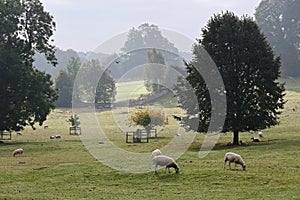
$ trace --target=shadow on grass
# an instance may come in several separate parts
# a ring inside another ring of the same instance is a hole
[[[227,143],[218,143],[214,146],[212,150],[220,150],[233,149],[239,147],[246,147],[244,148],[251,146],[259,146],[275,144],[275,140],[267,140],[269,141],[253,142],[247,142],[247,144],[243,145],[227,145]],[[189,148],[190,151],[199,151],[203,143],[195,142],[194,143],[193,142]]]

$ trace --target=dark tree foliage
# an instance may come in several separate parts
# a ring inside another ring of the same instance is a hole
[[[54,54],[54,47],[49,42],[55,28],[55,24],[51,15],[45,11],[40,1],[36,0],[31,1],[27,0],[20,1],[0,0],[0,83],[0,131],[6,130],[9,131],[19,131],[29,124],[33,129],[36,122],[40,125],[45,121],[47,116],[54,107],[53,103],[57,98],[56,91],[53,89],[50,75],[44,73],[37,70],[33,67],[34,55],[37,52],[44,54],[49,62],[53,65],[57,63]]]
[[[191,62],[186,63],[188,75],[186,79],[193,88],[185,88],[183,81],[179,81],[177,87],[177,92],[181,106],[185,109],[189,117],[193,116],[197,116],[197,123],[195,123],[196,118],[185,121],[192,127],[198,127],[197,131],[206,131],[210,121],[211,109],[211,101],[209,92],[202,76],[195,68],[202,57],[200,48],[204,47],[214,61],[223,79],[226,93],[227,103],[227,111],[225,123],[223,129],[224,132],[232,131],[234,134],[233,143],[238,145],[239,141],[238,137],[240,132],[263,129],[278,124],[278,116],[284,105],[284,86],[276,81],[280,75],[280,58],[275,56],[270,46],[256,24],[252,19],[245,17],[239,18],[232,13],[228,12],[222,14],[214,15],[202,31],[203,38],[194,45],[194,58]],[[191,104],[189,98],[194,91],[198,99],[199,113],[195,113],[195,106],[184,107]]]
[[[256,10],[255,15],[256,20],[259,26],[263,32],[266,36],[276,54],[280,55],[282,62],[282,75],[285,76],[300,77],[300,33],[300,1],[298,0],[262,0]]]

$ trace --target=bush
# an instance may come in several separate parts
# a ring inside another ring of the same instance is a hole
[[[149,107],[144,110],[141,109],[137,111],[130,116],[130,121],[132,121],[135,125],[139,125],[145,127],[149,126],[152,127],[156,126],[160,126],[164,124],[164,113],[160,108],[159,110],[155,109],[150,109]]]

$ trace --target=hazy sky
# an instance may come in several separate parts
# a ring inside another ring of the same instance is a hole
[[[169,0],[41,0],[46,10],[52,14],[57,25],[54,37],[54,44],[61,49],[73,49],[79,51],[92,51],[101,44],[116,35],[126,32],[132,27],[136,27],[145,22],[156,25],[160,28],[178,32],[193,40],[200,37],[201,30],[213,14],[228,10],[233,12],[239,16],[245,14],[253,17],[256,8],[261,0]]]

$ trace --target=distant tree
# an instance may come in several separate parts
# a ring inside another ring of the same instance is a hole
[[[167,73],[167,68],[166,64],[165,59],[162,53],[154,48],[147,52],[147,64],[145,68],[146,80],[145,84],[146,88],[149,92],[156,93],[161,91],[164,87],[164,85]]]
[[[59,95],[59,96],[56,102],[55,101],[56,106],[61,107],[71,107],[72,105],[72,99],[74,83],[77,74],[79,69],[81,66],[81,62],[79,58],[77,57],[72,57],[69,61],[68,66],[67,64],[66,70],[60,70],[57,79],[56,77],[55,85],[58,91]],[[78,95],[75,99],[79,99]]]
[[[101,65],[99,61],[100,60],[91,60],[83,64],[83,75],[83,79],[85,84],[82,87],[83,93],[87,95],[85,96],[90,96],[85,98],[94,103],[97,105],[107,105],[114,101],[115,97],[115,83],[113,78],[112,78],[109,70],[105,70]]]
[[[174,44],[169,42],[167,38],[163,37],[157,25],[150,25],[147,23],[143,23],[145,24],[141,24],[138,28],[131,28],[128,34],[128,38],[124,45],[124,47],[120,49],[124,52],[127,52],[132,50],[137,49],[148,47],[152,47],[157,48],[168,50],[173,52],[178,53],[178,49],[174,47]]]
[[[37,70],[33,67],[34,56],[36,52],[42,53],[52,65],[58,64],[54,55],[54,46],[50,44],[50,39],[55,29],[55,24],[51,15],[44,10],[42,3],[38,0],[24,0],[20,1],[0,0],[0,83],[0,131],[6,130],[9,131],[19,131],[29,124],[33,129],[36,122],[40,125],[45,121],[47,116],[54,107],[54,102],[57,98],[56,90],[54,90],[50,75],[44,73]]]
[[[211,119],[211,99],[206,85],[203,78],[196,68],[203,58],[202,49],[206,50],[214,61],[223,79],[225,87],[227,102],[227,110],[225,123],[223,129],[224,132],[232,131],[234,133],[233,142],[235,145],[239,143],[239,132],[263,129],[278,124],[278,116],[284,105],[284,86],[276,81],[280,75],[280,58],[275,56],[270,46],[256,24],[252,19],[245,17],[239,18],[232,13],[228,12],[223,14],[214,15],[202,31],[203,38],[196,43],[193,50],[194,58],[191,62],[186,63],[188,76],[185,78],[193,88],[186,88],[186,84],[179,80],[176,90],[181,106],[186,110],[188,117],[183,119],[183,123],[189,126],[196,131],[207,131],[208,126]],[[191,103],[191,93],[195,93],[198,99],[198,103],[199,109],[195,109],[195,105]],[[199,110],[196,114],[195,110]]]
[[[98,60],[92,60],[82,63],[79,58],[71,58],[67,67],[66,70],[61,70],[56,80],[56,87],[59,92],[59,97],[56,103],[57,106],[62,107],[72,107],[72,100],[78,102],[86,102],[98,104],[106,104],[112,102],[114,98],[115,83],[110,74],[109,71],[105,71]],[[80,79],[79,84],[75,84],[75,80],[76,78]],[[76,77],[80,69],[81,70],[80,77]]]
[[[300,67],[299,69],[300,61],[300,20],[300,1],[292,0],[262,0],[256,10],[255,15],[256,20],[259,26],[263,32],[265,34],[273,49],[282,59],[282,75],[285,76],[300,77]]]

